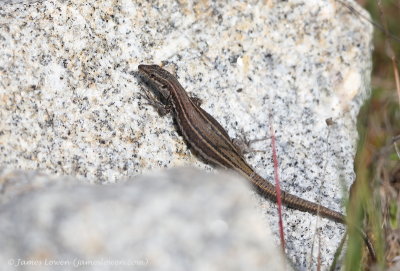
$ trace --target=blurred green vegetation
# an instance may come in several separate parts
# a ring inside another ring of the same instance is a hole
[[[394,87],[394,76],[392,63],[387,53],[387,40],[384,32],[375,28],[374,35],[374,45],[375,49],[373,53],[373,86],[377,87],[387,88],[389,86]],[[396,0],[386,0],[382,1],[372,0],[367,0],[365,1],[359,1],[364,8],[368,10],[373,20],[384,27],[392,34],[400,39],[400,1]],[[396,56],[400,56],[400,42],[391,40],[390,43]],[[379,2],[381,5],[381,10],[379,7]]]
[[[360,138],[358,145],[355,163],[356,181],[352,191],[348,212],[351,222],[359,226],[363,225],[363,217],[367,217],[367,224],[365,228],[375,246],[378,261],[374,265],[369,258],[358,233],[349,226],[349,237],[347,245],[346,264],[345,270],[385,270],[390,267],[392,259],[387,255],[400,255],[400,244],[397,251],[388,251],[394,247],[388,246],[387,235],[397,229],[400,224],[398,220],[399,208],[398,195],[400,165],[399,156],[395,149],[394,144],[400,147],[400,139],[395,143],[394,138],[400,135],[400,116],[398,91],[396,87],[395,75],[396,71],[394,65],[399,69],[399,60],[392,60],[393,55],[397,58],[400,54],[400,42],[387,37],[385,31],[389,32],[400,40],[400,1],[390,0],[383,1],[373,0],[359,0],[358,3],[370,12],[372,20],[382,26],[386,30],[374,29],[374,42],[372,84],[372,92],[370,98],[361,109],[358,118],[358,130]],[[397,195],[393,196],[393,192]]]

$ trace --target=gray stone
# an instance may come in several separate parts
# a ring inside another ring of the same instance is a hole
[[[0,5],[4,5],[21,4],[30,4],[38,2],[42,2],[46,0],[0,0]]]
[[[355,122],[359,108],[368,93],[370,83],[372,26],[335,1],[250,1],[233,3],[229,1],[200,2],[192,5],[171,1],[101,1],[73,0],[69,1],[45,1],[28,4],[3,4],[0,9],[0,165],[7,169],[38,170],[47,174],[72,175],[92,182],[109,183],[158,168],[192,165],[211,171],[210,167],[193,155],[174,126],[171,116],[160,118],[157,113],[140,95],[145,88],[136,73],[138,64],[168,62],[175,65],[180,82],[190,92],[203,100],[202,107],[217,119],[232,137],[245,136],[249,139],[270,136],[252,147],[266,151],[245,156],[258,173],[274,183],[270,130],[274,130],[282,189],[339,211],[343,211],[342,203],[354,178],[353,161],[357,137]],[[344,232],[344,226],[305,213],[283,208],[287,253],[299,269],[310,270],[318,257],[325,268],[331,263],[334,252]],[[276,237],[278,230],[275,204],[255,196]],[[334,125],[325,125],[326,118],[334,119]],[[350,5],[367,16],[352,0]]]
[[[267,266],[273,270],[285,270],[280,252],[272,240],[268,227],[254,209],[254,202],[247,186],[242,179],[230,174],[207,174],[191,169],[181,169],[146,177],[131,179],[121,183],[110,185],[69,184],[75,180],[71,178],[50,178],[32,173],[9,173],[0,177],[3,192],[14,196],[0,205],[0,215],[2,219],[0,226],[0,264],[3,270],[56,270],[73,270],[77,267],[87,270],[174,270],[265,270]],[[31,183],[24,182],[24,178],[31,178]],[[18,192],[13,188],[20,183]]]

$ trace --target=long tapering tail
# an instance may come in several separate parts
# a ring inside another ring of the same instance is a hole
[[[324,217],[339,223],[345,224],[345,216],[338,212],[328,208],[316,203],[306,200],[291,194],[285,191],[281,191],[281,198],[284,205],[291,208],[307,212]],[[258,191],[276,203],[276,190],[275,186],[257,174],[253,174],[253,176],[249,177],[251,181]]]

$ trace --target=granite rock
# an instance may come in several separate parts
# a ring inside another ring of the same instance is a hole
[[[180,169],[144,177],[126,180],[120,183],[111,185],[98,185],[80,184],[71,177],[55,178],[29,172],[8,173],[0,176],[3,193],[14,195],[0,205],[0,215],[2,219],[0,226],[0,264],[3,270],[114,270],[205,270],[265,270],[266,266],[274,270],[286,270],[283,265],[283,259],[273,240],[268,228],[254,208],[254,203],[244,180],[230,174],[209,174],[191,169]],[[25,182],[26,177],[30,179],[30,183]]]
[[[357,135],[355,123],[358,110],[368,93],[370,83],[372,26],[338,2],[329,0],[259,1],[236,2],[226,1],[190,3],[186,2],[150,1],[71,0],[67,1],[44,1],[4,2],[0,10],[0,165],[7,169],[38,170],[47,174],[70,175],[93,182],[108,183],[155,169],[191,165],[208,170],[212,168],[190,152],[170,117],[160,118],[155,110],[141,96],[145,88],[136,72],[138,63],[165,63],[167,68],[175,70],[181,83],[189,92],[203,100],[202,107],[217,119],[232,137],[259,138],[269,136],[252,147],[266,151],[245,155],[248,161],[258,173],[273,182],[274,168],[271,159],[271,129],[275,135],[282,189],[342,212],[342,203],[354,178],[353,165]],[[284,209],[285,235],[288,255],[299,269],[310,270],[319,256],[323,268],[329,266],[338,243],[344,232],[344,226],[302,212]],[[278,231],[275,204],[255,195],[266,221],[270,223],[278,242]],[[347,3],[367,16],[352,0]],[[333,125],[325,125],[328,118],[333,119]]]

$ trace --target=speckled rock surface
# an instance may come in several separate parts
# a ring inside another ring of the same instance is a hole
[[[155,110],[140,96],[144,87],[136,73],[138,64],[168,62],[176,71],[182,85],[190,92],[203,100],[202,107],[217,119],[233,138],[244,135],[249,139],[269,136],[271,127],[275,130],[281,185],[287,191],[341,211],[341,203],[354,177],[353,159],[357,137],[355,121],[359,107],[368,93],[370,77],[371,26],[335,1],[279,1],[235,3],[226,2],[189,4],[174,2],[96,1],[73,0],[69,1],[45,1],[23,5],[1,5],[0,11],[0,165],[8,169],[33,169],[50,174],[86,177],[88,181],[107,183],[159,168],[189,165],[212,169],[192,154],[175,128],[171,117],[160,118]],[[302,212],[284,209],[285,234],[288,254],[298,268],[308,270],[314,263],[318,252],[324,267],[329,265],[336,247],[344,232],[344,227]],[[271,143],[269,139],[252,146],[266,151],[247,155],[247,161],[263,176],[272,181]],[[256,196],[266,219],[277,233],[276,205]],[[326,126],[326,118],[334,119],[334,125]],[[316,227],[322,231],[316,239]],[[321,250],[317,246],[317,238],[321,243]]]
[[[2,219],[0,226],[0,260],[1,270],[202,270],[265,270],[266,266],[274,270],[287,270],[282,266],[283,261],[266,225],[254,209],[254,203],[243,180],[228,174],[207,174],[191,169],[180,169],[157,175],[132,179],[113,185],[69,185],[77,181],[72,178],[57,179],[31,173],[10,173],[0,176],[1,186],[4,194],[14,196],[0,205],[0,215]],[[226,182],[231,184],[228,188]],[[30,183],[23,180],[29,179]]]

